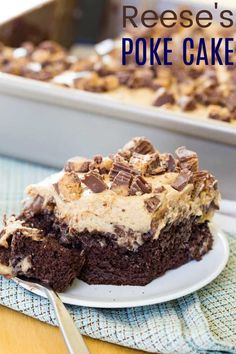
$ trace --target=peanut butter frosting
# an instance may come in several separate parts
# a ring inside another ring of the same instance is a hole
[[[194,217],[200,223],[211,220],[215,210],[219,207],[219,193],[216,180],[208,171],[200,171],[198,165],[198,157],[196,153],[183,147],[177,149],[175,155],[159,152],[147,138],[135,138],[115,154],[108,157],[96,156],[92,159],[77,157],[67,161],[64,170],[49,177],[39,183],[28,186],[26,190],[27,196],[23,203],[23,215],[33,215],[43,211],[52,210],[58,220],[69,227],[69,234],[78,236],[86,231],[92,236],[97,233],[105,233],[115,237],[118,244],[134,250],[144,242],[145,236],[157,239],[162,229],[167,225],[182,220]],[[27,234],[25,226],[20,224],[20,220],[13,220],[6,228],[0,240],[0,245],[7,247],[7,238],[9,234],[9,227],[19,229],[24,228]]]

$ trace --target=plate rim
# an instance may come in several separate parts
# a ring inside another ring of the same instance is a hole
[[[224,269],[228,261],[229,257],[229,246],[226,234],[219,226],[214,223],[210,223],[209,226],[214,238],[218,237],[222,247],[224,257],[222,257],[217,265],[215,270],[211,274],[189,287],[183,289],[176,292],[172,292],[168,295],[163,295],[156,298],[142,299],[131,301],[121,300],[116,302],[110,301],[103,302],[97,301],[74,299],[70,297],[63,293],[59,293],[62,302],[69,305],[73,305],[92,308],[126,308],[146,306],[151,305],[163,303],[178,299],[184,296],[191,294],[196,291],[201,289],[212,282],[213,280],[217,278]],[[17,284],[32,293],[47,299],[47,296],[41,291],[37,289],[22,283],[19,279],[13,279]],[[214,251],[214,248],[211,250]],[[174,271],[175,269],[171,270]]]

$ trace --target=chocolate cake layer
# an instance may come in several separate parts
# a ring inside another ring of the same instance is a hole
[[[44,284],[49,286],[58,292],[62,292],[70,285],[77,275],[79,275],[85,259],[83,251],[66,248],[61,245],[55,240],[51,238],[48,238],[42,241],[35,241],[17,232],[13,237],[11,245],[11,264],[15,273],[19,276],[23,276],[27,278],[32,278],[39,281]]]
[[[108,237],[84,237],[82,241],[88,248],[85,264],[79,277],[83,280],[90,284],[136,285],[142,286],[147,284],[170,269],[176,268],[188,262],[193,259],[200,260],[203,255],[212,248],[212,236],[208,228],[207,223],[202,224],[198,224],[191,220],[184,221],[167,227],[163,229],[158,240],[148,240],[134,252],[128,250],[119,246]]]
[[[120,247],[117,243],[117,235],[98,233],[89,234],[85,232],[79,235],[70,235],[66,226],[55,220],[53,227],[55,235],[59,242],[64,244],[68,247],[77,247],[84,250],[85,254],[85,263],[80,273],[79,278],[90,284],[136,285],[145,285],[157,277],[163,274],[170,269],[176,268],[194,259],[199,261],[205,253],[211,249],[213,241],[207,222],[203,223],[199,223],[197,218],[191,218],[168,225],[162,230],[157,240],[152,239],[151,233],[147,233],[143,235],[144,243],[135,252],[131,251],[124,247]],[[37,218],[36,221],[30,220],[33,224],[38,223]]]
[[[9,261],[17,275],[38,280],[42,283],[49,285],[58,292],[65,290],[73,281],[77,277],[90,284],[134,285],[144,286],[170,269],[176,268],[194,259],[199,261],[204,254],[211,249],[213,240],[207,222],[200,224],[193,218],[188,220],[184,220],[165,227],[157,240],[153,240],[148,234],[143,235],[144,243],[134,252],[118,245],[116,241],[116,235],[96,233],[92,235],[86,232],[80,235],[69,235],[63,224],[59,226],[56,220],[50,234],[42,241],[35,241],[18,233],[12,236],[11,253],[7,250],[1,255],[7,265]],[[48,229],[48,223],[41,216],[31,220],[32,224]]]
[[[4,266],[2,265],[8,266],[9,264],[9,260],[11,252],[11,249],[10,248],[0,247],[0,268],[1,270],[1,265]]]

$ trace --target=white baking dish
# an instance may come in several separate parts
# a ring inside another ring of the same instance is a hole
[[[21,14],[25,14],[45,5],[55,0],[26,0],[22,1],[14,0],[8,0],[6,4],[1,4],[0,19],[0,25],[5,23],[9,21],[10,20],[17,18]]]
[[[77,154],[90,156],[99,152],[106,154],[114,151],[133,136],[144,135],[153,140],[161,151],[173,151],[177,146],[186,145],[200,153],[201,167],[209,169],[219,178],[224,197],[230,199],[236,199],[236,127],[232,125],[208,120],[191,118],[186,115],[168,112],[161,109],[134,106],[100,95],[56,86],[6,74],[0,74],[0,152],[9,155],[59,167],[69,157]]]

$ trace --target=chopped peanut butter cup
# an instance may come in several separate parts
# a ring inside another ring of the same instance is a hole
[[[94,172],[96,171],[92,171],[88,173],[83,176],[82,181],[92,192],[96,193],[100,193],[108,189],[108,187],[99,174],[100,173]]]
[[[60,178],[58,182],[54,184],[54,187],[57,193],[66,201],[71,201],[79,199],[81,194],[82,189],[81,186],[81,181],[77,174],[74,172],[65,172],[63,176]]]

